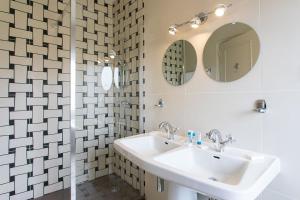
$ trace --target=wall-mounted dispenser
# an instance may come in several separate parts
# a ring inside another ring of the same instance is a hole
[[[257,112],[262,113],[266,113],[267,109],[266,101],[262,99],[263,100],[257,100],[255,104],[256,109],[254,110]]]
[[[165,103],[161,97],[156,105],[155,103],[155,105],[156,107],[163,108],[165,104]]]

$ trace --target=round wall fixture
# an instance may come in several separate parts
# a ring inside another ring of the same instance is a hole
[[[102,71],[101,77],[101,81],[103,89],[107,91],[108,90],[111,88],[112,83],[113,79],[113,75],[111,67],[104,67]]]

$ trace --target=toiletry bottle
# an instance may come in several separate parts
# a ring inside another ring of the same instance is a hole
[[[187,135],[187,142],[189,145],[193,143],[193,139],[195,134],[195,132],[191,130],[188,130]]]
[[[202,135],[200,131],[199,131],[197,135],[197,139],[196,144],[200,146],[200,144],[201,146],[203,142],[202,141]]]

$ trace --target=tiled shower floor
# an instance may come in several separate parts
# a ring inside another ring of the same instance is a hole
[[[144,200],[144,197],[141,197],[139,192],[133,188],[119,177],[115,175],[108,175],[110,176],[105,176],[92,181],[81,184],[77,186],[77,200]],[[70,189],[65,189],[67,190],[63,190],[49,194],[37,199],[38,200],[66,200],[70,199]]]

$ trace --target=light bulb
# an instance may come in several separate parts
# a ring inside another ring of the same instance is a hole
[[[191,26],[193,29],[197,29],[201,23],[201,19],[200,21],[199,17],[195,17],[195,18],[191,20]]]
[[[222,17],[225,13],[227,7],[223,4],[221,4],[216,7],[215,12],[214,12],[217,17]]]
[[[110,62],[110,58],[108,57],[104,57],[104,63],[109,63]]]
[[[176,25],[171,25],[173,26],[170,26],[168,30],[169,32],[169,34],[174,35],[176,35],[177,29],[176,30]]]
[[[110,50],[109,52],[109,56],[112,60],[113,59],[116,57],[116,52],[114,50]]]

